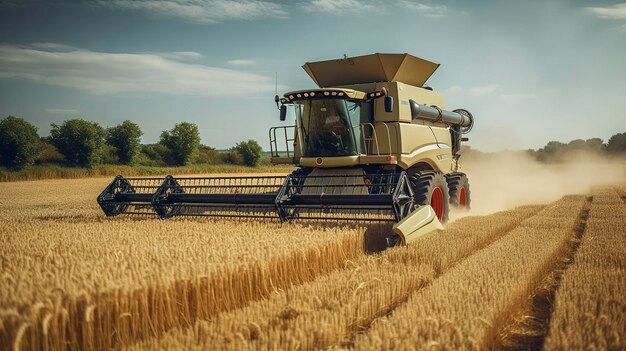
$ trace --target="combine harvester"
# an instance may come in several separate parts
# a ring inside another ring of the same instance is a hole
[[[108,217],[123,214],[155,214],[163,218],[175,216],[199,216],[277,218],[284,222],[299,219],[329,220],[388,221],[393,223],[393,234],[387,240],[387,245],[405,244],[428,232],[441,228],[448,216],[450,205],[457,208],[470,208],[469,184],[466,175],[459,172],[459,151],[464,134],[472,128],[474,118],[466,109],[446,110],[442,94],[424,85],[439,65],[407,54],[374,54],[333,60],[307,63],[302,67],[320,88],[287,92],[283,98],[274,97],[283,122],[288,114],[295,115],[295,125],[274,127],[269,130],[272,164],[293,164],[299,168],[287,176],[215,177],[191,178],[187,177],[141,178],[116,177],[98,197],[98,203]]]

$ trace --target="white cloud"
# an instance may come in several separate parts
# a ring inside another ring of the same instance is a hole
[[[427,17],[444,17],[448,15],[448,10],[447,6],[443,5],[428,5],[423,3],[406,0],[403,0],[399,2],[401,6],[410,11],[412,11]]]
[[[482,86],[478,86],[468,89],[468,94],[472,96],[481,96],[488,95],[494,92],[499,89],[499,85],[497,84],[489,84],[491,85]]]
[[[626,3],[621,3],[605,7],[586,7],[585,9],[600,18],[613,19],[626,19]]]
[[[216,23],[223,20],[234,19],[282,18],[288,17],[288,14],[281,5],[273,2],[256,0],[101,0],[97,2],[101,6],[117,9],[143,11],[159,16],[170,17],[179,17],[193,22],[202,23]]]
[[[311,0],[301,6],[304,10],[310,12],[319,12],[338,15],[343,14],[357,14],[367,12],[385,12],[393,7],[414,12],[427,17],[443,17],[448,15],[448,10],[447,6],[441,5],[429,5],[422,3],[409,0],[392,1],[370,0]]]
[[[217,96],[264,92],[272,92],[274,88],[273,80],[260,75],[242,72],[236,70],[182,62],[173,58],[170,53],[161,54],[149,53],[104,53],[57,45],[55,49],[42,49],[41,45],[30,46],[0,45],[0,78],[18,78],[31,80],[42,83],[72,88],[98,94],[138,92]]]
[[[370,11],[375,9],[374,5],[365,1],[355,0],[313,0],[303,6],[304,10],[311,12],[321,12],[331,14],[356,13]],[[381,1],[380,6],[384,5]]]
[[[463,91],[463,89],[461,86],[455,85],[450,87],[445,90],[446,94],[454,94],[459,93]]]
[[[46,111],[50,114],[57,115],[76,116],[81,114],[81,111],[74,109],[65,109],[53,108],[46,109]]]
[[[180,60],[191,61],[198,60],[204,57],[200,54],[196,52],[170,52],[168,53],[156,53],[156,54],[161,56],[162,57],[171,59],[176,60]]]
[[[234,59],[236,60],[231,60],[227,61],[228,64],[238,66],[255,65],[256,63],[255,61],[248,59]]]
[[[35,43],[28,45],[32,48],[46,50],[60,50],[64,51],[69,50],[76,50],[79,48],[63,44],[46,42],[37,42],[39,43]]]

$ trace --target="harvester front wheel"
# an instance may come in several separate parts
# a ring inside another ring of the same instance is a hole
[[[452,173],[446,176],[446,179],[448,184],[450,199],[450,204],[454,207],[460,209],[464,209],[469,210],[470,208],[471,197],[470,196],[470,189],[469,182],[467,177],[465,173],[455,172],[457,173]]]
[[[449,207],[449,191],[445,176],[441,172],[429,171],[423,171],[411,177],[415,198],[415,203],[418,205],[430,205],[435,212],[440,222],[444,223],[448,219]]]

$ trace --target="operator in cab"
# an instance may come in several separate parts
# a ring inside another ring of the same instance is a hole
[[[350,149],[352,145],[348,122],[339,112],[335,103],[331,103],[325,104],[320,108],[320,123],[317,138],[317,145],[320,150],[329,155],[339,155],[348,154],[352,152]]]

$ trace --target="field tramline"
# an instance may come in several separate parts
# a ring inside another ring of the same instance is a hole
[[[545,344],[548,349],[564,348],[569,349],[595,349],[618,350],[626,348],[626,295],[624,291],[626,284],[626,205],[618,193],[624,191],[624,187],[614,190],[609,188],[597,189],[593,192],[593,198],[586,226],[586,231],[579,248],[574,262],[565,273],[556,295],[554,310],[550,325],[550,331]],[[585,333],[572,333],[571,330],[585,330]]]
[[[547,272],[562,252],[567,240],[571,237],[575,218],[581,210],[584,201],[583,197],[567,197],[540,211],[537,215],[527,219],[501,239],[477,252],[434,281],[430,286],[416,294],[405,304],[384,321],[377,321],[369,332],[356,338],[355,349],[381,349],[408,350],[417,345],[438,345],[453,349],[489,349],[495,339],[497,326],[505,323],[508,313],[528,294],[539,277]]]

